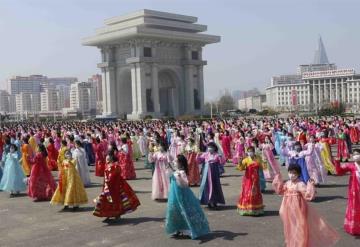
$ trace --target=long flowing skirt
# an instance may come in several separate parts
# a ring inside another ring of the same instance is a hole
[[[246,216],[255,216],[264,214],[264,207],[263,202],[260,185],[260,178],[259,173],[261,169],[258,164],[254,164],[247,167],[242,182],[242,188],[239,200],[237,205],[239,214]]]
[[[328,247],[334,245],[338,241],[339,237],[336,231],[323,220],[318,214],[315,209],[310,206],[300,194],[289,196],[285,195],[279,212],[281,218],[284,226],[284,234],[286,245],[288,247],[319,247],[317,246]]]
[[[95,209],[92,215],[99,217],[118,217],[124,214],[130,213],[136,210],[140,203],[136,195],[132,189],[129,185],[125,180],[121,179],[120,181],[115,181],[115,186],[110,187],[110,193],[112,200],[109,202],[107,194],[103,192],[93,201],[96,203]]]
[[[60,177],[58,186],[54,194],[50,203],[53,204],[58,204],[66,206],[77,206],[82,204],[86,204],[88,202],[88,198],[83,184],[81,179],[78,173],[75,168],[70,169],[66,169],[65,171],[60,171]]]
[[[38,164],[35,164],[32,169],[31,174],[29,179],[28,194],[30,197],[39,200],[50,200],[52,197],[56,189],[56,184],[54,179],[50,171],[47,166],[43,166]]]
[[[167,199],[168,197],[169,185],[169,181],[168,172],[164,165],[159,164],[161,165],[155,163],[155,167],[152,179],[152,198],[153,200],[160,199]]]
[[[25,191],[26,189],[26,185],[24,181],[25,177],[24,173],[21,167],[18,162],[10,160],[5,161],[5,166],[3,171],[3,175],[1,179],[0,186],[0,190],[8,192],[18,192]]]
[[[182,232],[186,231],[190,231],[191,237],[193,239],[195,239],[210,232],[208,222],[204,213],[200,205],[198,200],[193,193],[190,188],[187,187],[183,188],[177,185],[175,179],[172,175],[170,179],[171,180],[169,196],[167,207],[166,215],[165,230],[167,234],[173,234],[179,231]]]
[[[199,166],[196,159],[196,153],[194,152],[192,152],[187,155],[187,157],[189,168],[189,173],[188,180],[190,185],[199,185],[200,183],[200,175]]]
[[[105,163],[105,161],[99,160],[97,160],[95,166],[95,176],[102,177],[104,177]]]
[[[199,198],[202,205],[215,204],[219,203],[221,204],[225,204],[225,201],[220,181],[220,175],[219,168],[220,164],[216,163],[209,163],[211,164],[206,163],[203,169],[203,171],[200,189],[200,194]]]

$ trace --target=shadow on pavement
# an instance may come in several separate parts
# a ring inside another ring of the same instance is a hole
[[[275,193],[273,190],[266,190],[261,192],[263,193],[261,194],[270,194],[271,195]]]
[[[134,191],[136,195],[137,194],[148,194],[153,192],[150,191]]]
[[[200,242],[200,244],[203,244],[213,240],[221,238],[224,240],[233,241],[236,237],[241,236],[245,236],[249,234],[247,233],[236,233],[229,231],[214,231],[206,235],[199,238]]]
[[[311,202],[318,203],[324,202],[328,201],[331,201],[337,199],[346,199],[345,197],[341,196],[318,196],[320,197],[315,197],[315,199]]]
[[[91,184],[85,187],[86,188],[91,188],[102,187],[103,185],[104,184],[96,183],[91,183]]]
[[[350,186],[347,184],[322,184],[317,187],[319,188],[335,188],[346,187]]]
[[[262,215],[266,217],[267,216],[279,216],[279,211],[278,210],[274,211],[275,210],[271,210],[267,211],[264,211],[264,215]]]
[[[133,180],[152,180],[152,177],[140,177],[142,178],[137,178]]]
[[[239,174],[229,174],[227,175],[221,175],[221,178],[235,177],[240,177],[243,175]]]
[[[107,226],[106,224],[105,227],[110,226],[127,225],[125,224],[137,225],[148,222],[162,222],[166,219],[165,218],[161,218],[145,217],[139,217],[135,218],[120,218],[119,220],[115,220],[107,222]]]
[[[218,209],[220,211],[232,210],[236,210],[237,208],[237,206],[235,205],[222,205],[224,206],[219,206]]]

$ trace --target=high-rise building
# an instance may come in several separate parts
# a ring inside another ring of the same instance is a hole
[[[270,85],[266,90],[266,100],[268,106],[277,110],[284,111],[298,110],[307,111],[314,111],[328,105],[333,102],[337,102],[344,103],[348,109],[354,109],[354,111],[360,111],[359,102],[360,104],[360,74],[356,74],[354,69],[338,69],[335,64],[329,63],[325,48],[321,38],[319,38],[318,47],[315,53],[314,64],[302,65],[298,67],[296,75],[290,75],[274,76],[271,81]]]
[[[0,112],[9,112],[10,110],[10,100],[9,96],[10,96],[8,92],[4,90],[0,90]]]
[[[43,92],[41,94],[41,111],[44,112],[53,111],[57,111],[62,110],[63,107],[64,109],[64,94],[63,90],[61,90],[54,88],[48,88]]]
[[[41,108],[40,100],[40,96],[39,94],[25,93],[21,92],[23,93],[16,94],[16,111],[20,113],[31,112],[39,112]]]
[[[70,108],[75,109],[79,112],[85,114],[96,114],[96,95],[95,90],[92,83],[86,82],[77,82],[71,85],[70,96]]]
[[[14,95],[22,93],[39,94],[41,90],[41,86],[47,79],[47,77],[42,75],[31,75],[26,77],[22,76],[16,76],[8,80],[8,90],[11,95]]]
[[[97,75],[93,75],[90,79],[89,77],[88,82],[93,83],[93,87],[95,88],[96,92],[96,98],[97,102],[101,101],[103,100],[102,87],[102,76],[99,74],[95,74]]]

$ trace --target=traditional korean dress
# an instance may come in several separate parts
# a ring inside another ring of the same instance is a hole
[[[235,153],[233,157],[233,164],[235,165],[239,164],[246,155],[245,150],[245,143],[242,143],[239,139],[235,144]]]
[[[111,163],[113,164],[108,164],[105,170],[104,183],[103,188],[101,193],[94,201],[96,204],[95,209],[92,215],[99,217],[118,217],[124,214],[130,213],[136,210],[140,203],[136,195],[128,183],[122,178],[121,173],[121,166],[117,163]]]
[[[31,165],[29,161],[32,157],[33,153],[33,151],[30,145],[31,144],[26,144],[24,143],[21,148],[22,157],[21,160],[22,167],[25,175],[28,176],[30,175],[31,167]]]
[[[340,175],[343,175],[348,172],[350,173],[348,193],[348,201],[347,205],[345,218],[344,223],[344,228],[346,232],[352,235],[360,235],[360,166],[353,163],[348,163],[341,165],[339,161],[335,161],[337,173]]]
[[[42,153],[37,153],[31,161],[32,165],[31,174],[29,178],[28,191],[28,195],[32,198],[38,200],[50,200],[52,197],[56,189],[56,184],[54,179],[46,163],[46,159]]]
[[[200,187],[200,193],[199,197],[202,205],[215,204],[225,204],[225,201],[220,181],[220,171],[219,166],[221,166],[226,162],[222,155],[216,153],[212,154],[208,152],[202,154],[197,156],[197,161],[199,164],[203,164],[201,184]]]
[[[282,154],[285,156],[289,158],[289,163],[293,163],[298,165],[301,169],[301,173],[299,178],[302,182],[307,183],[310,178],[307,168],[306,160],[305,159],[305,155],[303,152],[303,151],[299,153],[294,150],[290,151],[289,151],[286,147],[282,149]]]
[[[79,147],[80,148],[75,148],[73,152],[73,158],[75,161],[76,168],[82,180],[85,187],[91,185],[90,174],[86,156],[85,151],[83,148]]]
[[[136,174],[134,164],[132,158],[131,152],[129,148],[130,147],[129,144],[123,144],[119,153],[118,152],[118,157],[119,163],[121,167],[121,171],[122,177],[123,179],[128,180],[136,179]]]
[[[104,177],[104,173],[106,162],[105,151],[102,144],[100,143],[96,143],[92,145],[95,153],[95,176],[102,177]]]
[[[279,212],[281,218],[284,226],[284,233],[285,243],[287,247],[326,247],[333,246],[339,239],[338,233],[319,216],[314,208],[309,205],[306,201],[309,201],[313,199],[315,194],[315,190],[314,185],[310,183],[306,184],[298,179],[294,182],[290,181],[283,183],[281,179],[280,175],[276,175],[273,182],[273,186],[277,194],[284,195],[282,203]]]
[[[350,131],[349,132],[351,141],[353,144],[357,144],[360,140],[360,132],[356,125],[354,125],[350,127]]]
[[[53,204],[58,204],[66,206],[78,206],[82,204],[86,204],[88,201],[87,195],[82,181],[80,176],[75,166],[75,161],[71,160],[65,159],[59,167],[59,180],[58,185],[50,203]]]
[[[140,150],[142,156],[148,155],[147,154],[148,152],[147,139],[144,135],[140,135],[137,142],[139,146],[139,150]]]
[[[221,138],[221,145],[225,159],[227,160],[231,160],[232,156],[231,151],[231,136],[222,135]]]
[[[170,163],[172,162],[172,158],[170,154],[166,152],[162,152],[158,151],[158,152],[149,154],[149,162],[154,162],[155,164],[155,168],[152,179],[152,200],[163,199],[167,199],[168,197],[169,185],[169,175],[171,172]]]
[[[56,149],[54,144],[50,143],[49,144],[47,147],[48,156],[47,159],[47,165],[51,171],[56,171],[58,170],[58,166],[57,161],[59,154],[58,150]]]
[[[263,164],[255,159],[254,160],[250,157],[248,157],[243,160],[241,164],[237,165],[239,170],[245,170],[245,174],[242,181],[242,188],[239,200],[237,205],[239,214],[246,216],[255,216],[264,214],[264,207],[263,203],[261,190],[260,185],[260,179],[259,172]]]
[[[274,146],[270,143],[268,144],[263,144],[262,147],[262,153],[263,161],[267,163],[267,169],[264,170],[265,179],[268,181],[272,181],[275,175],[280,173],[280,166],[278,162],[275,158],[273,152],[273,150]]]
[[[308,143],[304,145],[305,150],[301,152],[305,157],[306,164],[308,173],[310,177],[314,179],[315,183],[315,184],[319,184],[322,180],[322,174],[321,167],[319,167],[316,163],[316,156],[315,152],[316,152],[315,148],[315,143]]]
[[[332,160],[332,155],[331,151],[330,144],[332,144],[336,141],[329,138],[321,138],[319,142],[322,145],[321,154],[322,161],[326,170],[332,174],[336,174],[336,170]]]
[[[195,186],[200,185],[200,173],[199,166],[196,159],[197,155],[199,151],[197,146],[195,145],[197,144],[192,145],[188,144],[186,148],[186,155],[188,163],[189,173],[188,178],[190,187],[191,186]]]
[[[15,192],[21,192],[26,190],[26,185],[24,181],[25,177],[23,171],[19,162],[19,157],[17,152],[13,152],[15,153],[9,153],[5,155],[7,156],[3,156],[3,160],[5,160],[5,164],[2,178],[1,179],[0,186],[0,190],[12,193]]]
[[[207,234],[210,232],[208,222],[198,200],[195,196],[192,191],[188,186],[188,183],[186,175],[184,171],[175,171],[173,175],[171,175],[170,180],[170,187],[169,196],[166,213],[165,230],[167,234],[173,234],[179,232],[189,232],[192,239],[195,239],[199,237]]]
[[[137,160],[141,158],[142,157],[142,153],[140,152],[140,148],[138,142],[138,137],[136,135],[132,135],[134,136],[131,136],[131,141],[133,145],[133,160]]]
[[[337,158],[340,159],[349,159],[350,157],[348,150],[347,144],[346,141],[346,137],[344,133],[340,133],[342,134],[338,134],[337,143],[338,144],[337,149]]]

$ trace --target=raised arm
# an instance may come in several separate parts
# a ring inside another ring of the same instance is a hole
[[[277,174],[277,176],[276,174],[272,183],[272,185],[274,189],[276,194],[283,195],[285,191],[285,186],[281,176],[281,174]]]

